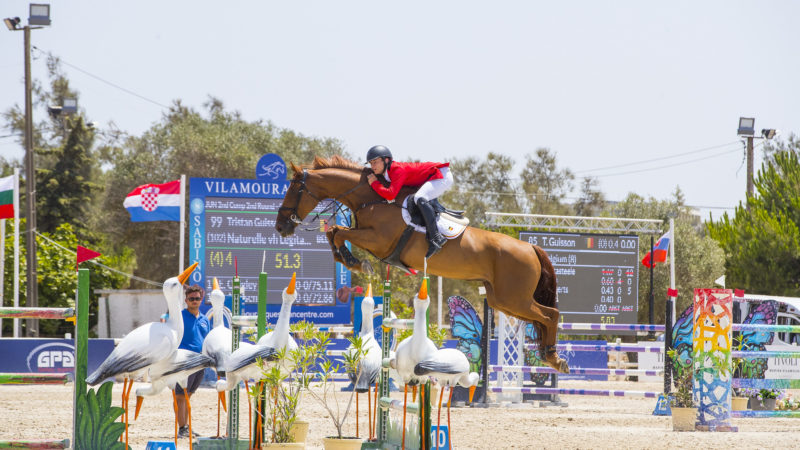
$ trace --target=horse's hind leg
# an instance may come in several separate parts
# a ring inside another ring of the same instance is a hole
[[[557,337],[559,313],[557,309],[541,305],[533,299],[533,293],[535,286],[531,287],[521,278],[515,283],[510,280],[498,282],[496,286],[490,283],[484,283],[487,290],[487,299],[491,307],[530,323],[536,322],[544,329],[541,338],[544,349],[545,362],[559,372],[568,373],[569,369],[565,360],[559,357],[555,349]],[[497,300],[502,298],[502,304]]]

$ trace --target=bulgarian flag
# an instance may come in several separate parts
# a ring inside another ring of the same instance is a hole
[[[661,263],[666,262],[667,254],[672,236],[672,231],[670,230],[661,237],[655,244],[653,252],[653,266],[657,263]],[[642,264],[649,268],[651,255],[649,251],[642,260]]]
[[[14,177],[12,174],[11,176],[0,178],[0,219],[14,218]]]

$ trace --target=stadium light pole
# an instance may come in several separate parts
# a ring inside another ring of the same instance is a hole
[[[777,135],[777,130],[773,129],[761,129],[762,133],[760,137],[756,137],[754,124],[755,118],[749,117],[740,117],[737,134],[744,137],[746,142],[747,160],[747,176],[746,193],[748,197],[753,196],[754,192],[753,176],[754,168],[754,147],[753,145],[754,139],[771,139]]]
[[[30,31],[50,25],[50,4],[31,4],[29,6],[28,26],[19,27],[20,17],[5,18],[4,22],[10,31],[24,31],[25,91],[25,129],[24,133],[25,155],[26,189],[26,207],[27,229],[26,245],[27,253],[27,284],[26,307],[38,307],[37,266],[36,248],[35,175],[33,144],[32,93],[32,87],[30,53],[31,46],[30,37]],[[26,325],[26,336],[38,336],[38,319],[28,319]]]

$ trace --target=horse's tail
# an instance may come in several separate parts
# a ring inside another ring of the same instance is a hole
[[[539,259],[541,265],[539,280],[533,296],[535,301],[544,306],[556,308],[556,278],[554,269],[546,252],[536,245],[532,246]],[[537,322],[532,322],[536,332],[536,336],[533,342],[539,347],[539,356],[542,360],[546,359],[546,353],[542,341],[545,335],[545,329],[543,325]]]
[[[556,308],[556,295],[557,287],[555,271],[546,252],[536,245],[532,246],[539,259],[541,267],[539,280],[534,293],[534,299],[540,304],[547,307]]]

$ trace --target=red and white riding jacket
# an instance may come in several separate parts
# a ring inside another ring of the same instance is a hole
[[[422,186],[426,181],[440,179],[444,178],[439,168],[449,167],[449,163],[423,162],[414,162],[408,163],[393,161],[387,173],[384,173],[384,177],[389,181],[390,185],[385,188],[378,179],[370,185],[380,196],[388,200],[394,200],[403,186],[416,187]]]

